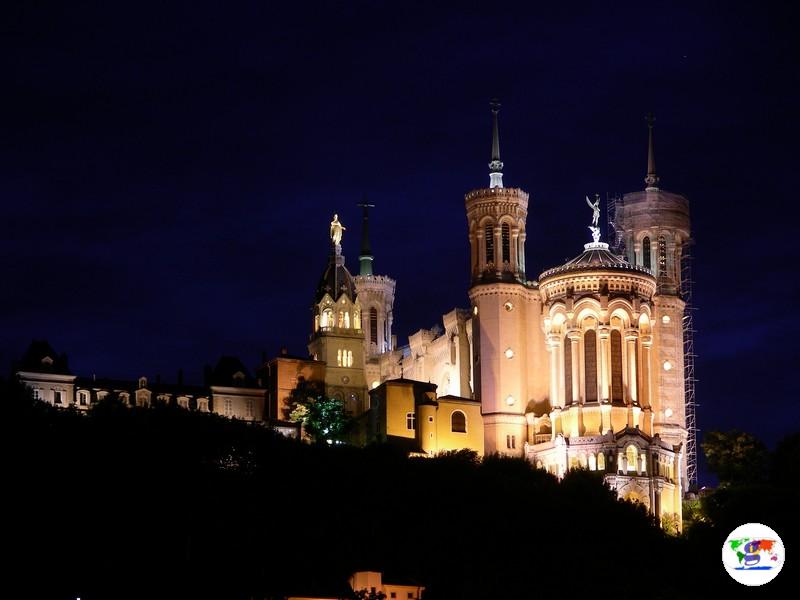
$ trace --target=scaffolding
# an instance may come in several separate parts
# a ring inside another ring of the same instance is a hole
[[[607,239],[610,247],[611,252],[619,256],[623,255],[625,251],[623,234],[622,230],[617,228],[616,213],[617,204],[623,202],[619,195],[606,192]]]
[[[697,486],[697,437],[695,384],[696,384],[695,368],[694,323],[693,315],[695,308],[692,301],[692,263],[691,246],[694,241],[690,239],[684,243],[681,254],[681,282],[680,289],[681,297],[685,303],[684,315],[682,321],[684,353],[684,384],[687,438],[686,449],[687,478],[688,490],[695,490]]]

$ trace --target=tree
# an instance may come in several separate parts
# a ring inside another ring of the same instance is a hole
[[[352,421],[350,414],[345,410],[344,402],[340,400],[323,396],[312,398],[297,399],[294,403],[290,415],[290,420],[301,422],[306,433],[319,443],[328,442],[326,443],[342,442],[350,428]]]
[[[709,468],[716,473],[722,486],[750,483],[765,480],[768,474],[769,454],[763,443],[751,434],[737,430],[732,430],[728,432],[710,432],[705,436],[702,446]]]

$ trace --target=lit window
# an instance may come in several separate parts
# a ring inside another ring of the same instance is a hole
[[[669,315],[666,315],[662,316],[662,323],[665,324],[665,325],[670,323],[671,319]]]
[[[342,351],[343,350],[339,349],[337,351],[337,366],[342,366]]]
[[[466,433],[466,417],[464,413],[460,411],[454,411],[451,416],[451,431],[454,432]]]
[[[232,416],[233,414],[232,401],[231,399],[225,399],[224,402],[224,415],[227,416]]]
[[[348,312],[344,312],[344,327],[349,329],[350,327],[350,313]]]
[[[246,404],[246,416],[250,418],[254,417],[254,401],[252,400],[248,400]]]
[[[638,452],[636,447],[632,444],[627,447],[626,451],[627,465],[627,471],[631,472],[637,470],[637,466]]]
[[[507,359],[509,359],[513,358],[514,354],[514,352],[511,348],[507,348],[504,353]]]
[[[478,314],[479,310],[477,305],[476,305],[474,306],[473,307],[473,313],[476,317]]]
[[[413,412],[409,412],[406,416],[407,429],[410,430],[415,430],[415,413]]]
[[[605,470],[605,456],[602,452],[597,455],[597,466],[598,470],[603,471]]]
[[[41,400],[42,398],[41,389],[36,388],[34,389],[33,390],[33,398],[36,400]]]

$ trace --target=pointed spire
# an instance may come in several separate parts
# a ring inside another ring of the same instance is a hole
[[[655,119],[652,113],[648,113],[646,120],[648,124],[649,137],[648,142],[648,167],[647,174],[645,178],[646,188],[647,191],[654,191],[658,190],[658,186],[659,178],[656,173],[653,136],[653,126]]]
[[[363,208],[362,227],[362,236],[361,249],[359,258],[360,264],[360,276],[373,275],[373,270],[372,265],[374,258],[372,254],[369,238],[368,209],[375,206],[368,203],[365,195],[363,202],[356,205]]]
[[[498,113],[501,106],[498,99],[494,98],[490,102],[491,111],[493,116],[492,156],[489,164],[490,174],[490,188],[503,188],[502,175],[503,163],[500,159],[499,141]]]

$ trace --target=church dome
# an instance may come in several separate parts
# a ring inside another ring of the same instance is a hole
[[[625,259],[612,253],[609,249],[609,245],[602,242],[584,244],[585,250],[579,255],[560,266],[547,270],[540,275],[540,282],[552,276],[567,272],[594,270],[610,270],[638,271],[649,273],[649,270],[629,264]]]
[[[538,287],[547,301],[566,296],[575,293],[579,295],[604,293],[635,295],[648,300],[655,291],[655,279],[648,268],[632,265],[623,258],[612,253],[606,243],[594,242],[586,244],[584,252],[560,266],[547,270],[540,275]]]
[[[327,293],[334,300],[338,300],[342,293],[346,294],[351,300],[355,300],[356,294],[354,280],[352,276],[344,264],[344,257],[340,254],[331,254],[329,262],[318,284],[314,301],[318,304]]]

